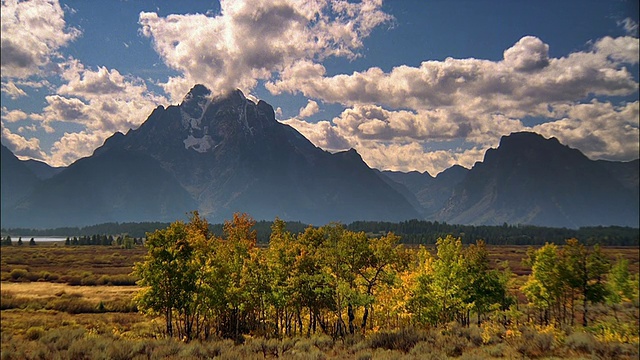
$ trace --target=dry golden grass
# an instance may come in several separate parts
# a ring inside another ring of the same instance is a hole
[[[132,298],[141,287],[135,286],[72,286],[65,284],[41,282],[22,282],[18,283],[2,282],[0,286],[1,291],[7,291],[17,297],[28,298],[46,298],[63,293],[70,295],[76,294],[91,302],[99,303],[101,301],[108,301],[125,298]]]
[[[25,269],[32,273],[47,272],[60,276],[69,275],[77,275],[83,273],[90,273],[97,277],[104,275],[130,275],[134,263],[142,260],[147,251],[145,247],[139,246],[133,249],[124,249],[108,246],[67,246],[56,244],[43,244],[35,246],[8,246],[2,248],[0,265],[3,279],[8,278],[8,274],[14,269]]]

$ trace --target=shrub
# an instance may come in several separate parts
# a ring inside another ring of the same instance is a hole
[[[537,333],[533,339],[533,344],[538,352],[543,355],[549,352],[553,349],[554,345],[554,338],[553,334],[549,333]]]
[[[470,326],[470,327],[463,330],[462,333],[467,340],[475,346],[481,346],[483,343],[483,330],[477,326]]]
[[[124,340],[119,340],[117,341],[112,341],[108,346],[106,350],[107,358],[114,360],[127,360],[132,359],[135,355],[135,351],[133,345],[130,341]]]
[[[492,346],[488,346],[484,349],[487,354],[492,357],[497,358],[501,358],[505,356],[505,345],[504,343],[500,343]]]
[[[114,275],[110,277],[110,283],[115,286],[131,286],[136,285],[137,281],[139,280],[137,277],[128,275]]]
[[[82,338],[72,343],[69,347],[67,353],[70,359],[89,359],[94,358],[94,351],[98,350],[96,344],[95,338]]]
[[[583,332],[574,332],[565,339],[565,345],[572,350],[584,353],[592,353],[594,349],[596,340],[591,334]]]
[[[318,334],[320,335],[315,335],[311,338],[312,344],[322,351],[325,351],[333,347],[334,343],[333,339],[329,336],[324,334]]]
[[[371,351],[372,350],[362,350],[355,354],[355,359],[358,360],[371,360],[373,359],[373,355]]]
[[[186,359],[206,359],[210,358],[209,353],[204,345],[197,341],[193,341],[185,346],[181,352],[180,356]]]
[[[44,328],[40,326],[36,326],[38,327],[31,327],[26,331],[25,336],[28,340],[36,340],[40,339],[45,332]]]
[[[10,275],[12,279],[12,280],[17,281],[23,279],[27,279],[28,271],[25,269],[20,268],[16,268],[11,271]]]
[[[553,333],[540,333],[535,329],[527,327],[521,327],[521,336],[515,340],[514,347],[518,352],[524,356],[535,357],[543,356],[544,355],[553,349],[555,340]]]
[[[369,348],[382,348],[392,350],[398,350],[406,353],[410,351],[417,343],[426,339],[424,333],[420,332],[413,328],[404,328],[399,331],[392,332],[384,331],[372,334],[368,341]]]
[[[53,298],[45,305],[45,309],[62,311],[71,314],[89,313],[93,313],[97,312],[96,306],[92,303],[78,297],[70,296],[62,296],[57,298]]]
[[[457,357],[461,356],[468,345],[468,341],[464,337],[448,334],[437,339],[437,346],[444,351],[447,356],[452,357]]]
[[[426,341],[421,341],[414,346],[410,353],[412,355],[419,359],[432,360],[444,360],[448,357],[443,353],[442,353],[440,349],[434,348],[433,344]]]
[[[19,303],[17,302],[15,297],[13,293],[9,291],[4,290],[0,292],[0,309],[3,310],[15,308],[19,306]]]
[[[64,328],[59,328],[50,330],[43,335],[40,339],[42,343],[46,344],[49,348],[57,350],[67,350],[72,343],[83,337],[85,332],[84,329],[73,329],[66,327],[62,327]]]
[[[97,279],[93,276],[89,276],[87,277],[83,277],[81,280],[81,285],[86,286],[93,286],[97,285]]]

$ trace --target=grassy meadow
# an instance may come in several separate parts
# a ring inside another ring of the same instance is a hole
[[[366,336],[358,334],[335,339],[320,332],[311,335],[268,339],[249,335],[240,342],[212,337],[205,341],[185,342],[163,336],[163,318],[139,313],[133,298],[139,289],[132,271],[133,264],[144,259],[146,248],[138,246],[128,250],[113,246],[65,246],[59,243],[48,243],[35,246],[15,246],[1,247],[1,359],[258,359],[273,358],[296,359],[506,359],[636,359],[638,355],[638,300],[614,305],[597,304],[592,308],[592,316],[625,329],[621,332],[610,331],[609,338],[581,328],[512,324],[506,325],[492,321],[466,327],[453,323],[437,327],[408,327],[370,332]],[[497,268],[502,261],[508,261],[515,278],[512,288],[521,303],[526,298],[518,291],[531,271],[521,262],[526,256],[527,246],[488,246],[491,263]],[[619,255],[628,259],[631,273],[638,274],[639,248],[605,247],[604,252],[613,262]],[[627,338],[614,335],[624,333]]]

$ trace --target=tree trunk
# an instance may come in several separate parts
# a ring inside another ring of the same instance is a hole
[[[354,334],[355,330],[355,328],[353,324],[355,317],[352,305],[349,301],[348,306],[348,314],[349,330],[350,334]]]
[[[588,311],[588,300],[586,296],[584,296],[583,299],[583,327],[587,327],[588,325],[587,315]]]
[[[369,307],[367,306],[364,307],[364,312],[362,322],[362,331],[363,335],[365,334],[366,330],[366,326],[367,320],[369,313]]]
[[[165,314],[166,320],[167,334],[170,338],[171,337],[173,336],[172,317],[172,310],[170,309],[169,308],[166,312],[166,316]]]

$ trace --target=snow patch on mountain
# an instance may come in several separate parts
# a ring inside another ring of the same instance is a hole
[[[190,134],[183,142],[187,150],[191,148],[196,151],[200,153],[204,153],[211,149],[215,144],[213,140],[209,135],[205,135],[201,138],[197,138]]]

